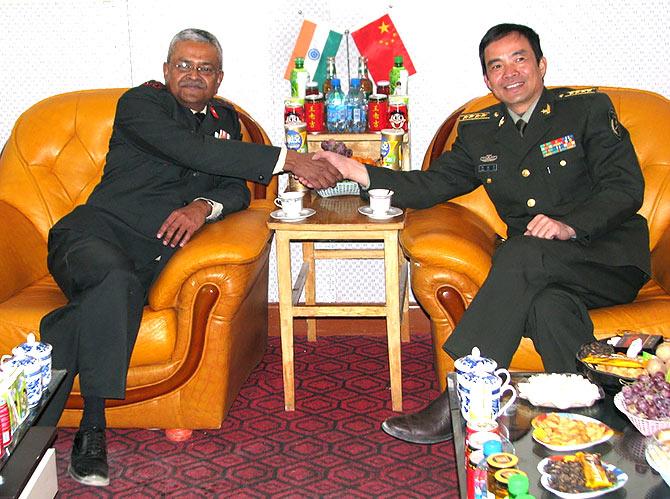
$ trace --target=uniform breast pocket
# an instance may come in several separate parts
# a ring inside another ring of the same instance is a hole
[[[484,164],[478,166],[477,175],[493,203],[497,205],[512,203],[517,195],[518,196],[519,184],[518,179],[515,178],[513,170],[502,164]]]
[[[546,165],[547,177],[550,183],[555,201],[560,203],[569,202],[576,198],[580,198],[582,193],[591,191],[592,180],[586,164],[586,160],[582,147],[578,146],[543,159]]]

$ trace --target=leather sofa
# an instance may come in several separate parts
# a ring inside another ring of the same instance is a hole
[[[405,228],[401,234],[401,244],[411,263],[411,282],[414,296],[430,317],[435,359],[435,369],[440,388],[444,391],[446,374],[453,369],[453,361],[441,348],[488,274],[497,236],[506,237],[506,227],[495,211],[482,186],[473,192],[428,209],[414,210],[408,214]],[[629,130],[645,179],[645,197],[640,213],[646,217],[650,228],[650,248],[652,252],[652,278],[643,288],[633,303],[590,310],[596,338],[608,337],[620,330],[633,330],[670,336],[670,187],[670,101],[655,93],[632,89],[599,87],[612,98],[620,121]],[[445,120],[431,141],[421,168],[426,169],[431,161],[450,148],[456,136],[456,122],[460,114],[478,111],[497,102],[491,94],[469,101]],[[524,337],[509,367],[516,370],[537,371],[544,368],[530,340]],[[481,334],[496,334],[492,331]]]
[[[267,308],[268,262],[272,235],[265,223],[272,208],[277,186],[276,177],[268,187],[249,183],[253,201],[249,208],[203,227],[189,243],[172,258],[151,289],[129,369],[126,400],[108,400],[107,411],[108,425],[118,427],[183,428],[218,428],[248,375],[264,355],[267,339]],[[85,201],[102,174],[117,102],[125,89],[106,89],[74,92],[47,98],[32,107],[19,117],[0,158],[0,347],[0,353],[9,353],[12,347],[24,341],[29,332],[38,330],[41,316],[67,302],[46,268],[47,236],[50,227],[75,206]],[[267,134],[245,111],[235,106],[240,115],[245,141],[270,144]],[[82,403],[76,382],[60,424],[66,426],[78,426]]]

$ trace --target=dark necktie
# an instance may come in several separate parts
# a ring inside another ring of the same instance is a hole
[[[519,132],[519,134],[523,137],[525,129],[527,125],[527,124],[523,119],[519,119],[515,124],[516,127]]]
[[[198,122],[198,124],[201,124],[205,118],[205,113],[201,112],[199,112],[194,114]]]

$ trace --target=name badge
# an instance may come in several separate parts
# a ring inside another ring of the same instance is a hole
[[[488,164],[482,164],[478,165],[478,173],[490,173],[497,172],[498,168],[496,163],[492,163]]]
[[[545,158],[557,154],[576,147],[576,143],[574,139],[574,135],[570,134],[563,137],[558,138],[548,142],[540,145],[541,152],[544,159]]]

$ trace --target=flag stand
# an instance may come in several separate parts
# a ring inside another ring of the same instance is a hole
[[[352,81],[351,80],[350,71],[350,64],[349,57],[350,59],[349,46],[349,36],[350,32],[347,28],[344,33],[345,37],[346,52],[347,70],[348,82]]]

